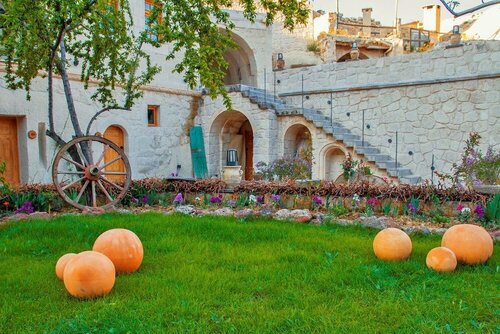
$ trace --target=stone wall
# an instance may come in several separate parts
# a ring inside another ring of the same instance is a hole
[[[138,101],[131,111],[112,111],[102,114],[93,125],[90,134],[103,133],[111,125],[116,125],[122,128],[125,134],[125,150],[130,160],[132,171],[132,177],[136,179],[153,176],[167,176],[176,170],[177,163],[181,165],[181,176],[192,177],[192,166],[190,154],[189,136],[183,125],[188,123],[193,100],[198,98],[186,95],[146,90],[143,98]],[[39,132],[39,125],[43,124],[47,128],[47,85],[45,79],[38,79],[33,82],[30,101],[25,100],[26,95],[24,91],[13,91],[5,88],[5,81],[0,76],[0,116],[18,117],[18,132],[21,183],[51,183],[50,167],[58,148],[53,140],[47,137],[42,143],[37,139],[28,139],[27,133],[30,129]],[[63,139],[69,141],[74,134],[65,101],[62,84],[59,80],[55,80],[54,92],[55,108],[55,128]],[[85,91],[79,82],[74,81],[70,83],[73,88],[74,100],[81,126],[84,133],[90,118],[101,108],[90,99],[93,90]],[[148,127],[147,114],[147,105],[159,105],[159,127]],[[41,145],[46,146],[45,154],[41,149]],[[37,135],[43,138],[43,132]]]
[[[395,153],[395,135],[397,130],[399,140],[398,161],[424,178],[430,178],[433,154],[437,171],[450,172],[452,164],[458,161],[469,132],[476,131],[482,135],[483,146],[492,145],[498,148],[500,144],[500,41],[477,42],[458,48],[433,50],[429,52],[375,59],[328,64],[308,68],[282,71],[277,73],[277,91],[291,105],[300,106],[302,102],[300,92],[302,75],[304,75],[304,107],[320,109],[326,115],[330,116],[330,93],[333,97],[333,118],[351,129],[354,133],[362,135],[362,116],[365,111],[365,140],[393,157]]]

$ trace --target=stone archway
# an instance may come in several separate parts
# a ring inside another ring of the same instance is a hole
[[[240,36],[234,33],[230,36],[237,45],[236,48],[227,50],[224,54],[225,60],[230,64],[224,79],[224,84],[227,85],[242,84],[252,86],[257,86],[257,72],[255,56],[253,51],[245,40]]]
[[[346,156],[344,152],[340,148],[336,147],[332,147],[325,153],[324,162],[325,160],[324,169],[324,179],[329,180],[336,180],[339,176],[343,174],[343,170],[341,165],[344,161]]]
[[[284,138],[284,156],[291,157],[296,157],[303,158],[308,160],[312,160],[312,149],[313,145],[311,133],[305,125],[301,124],[296,124],[291,126],[286,130]]]
[[[226,154],[228,149],[236,149],[238,153],[238,157],[239,163],[242,167],[243,175],[243,179],[248,180],[253,179],[254,149],[254,134],[252,125],[248,118],[242,113],[238,111],[224,111],[215,118],[210,128],[208,142],[209,171],[210,175],[221,175],[223,168],[226,164]]]

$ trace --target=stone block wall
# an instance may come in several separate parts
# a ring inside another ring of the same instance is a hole
[[[277,85],[278,92],[290,105],[302,106],[301,78],[304,74],[304,108],[317,108],[330,117],[331,109],[328,102],[332,93],[333,101],[333,118],[351,129],[354,133],[362,135],[362,116],[365,112],[365,140],[386,153],[395,156],[395,135],[398,131],[398,161],[424,178],[430,178],[432,159],[434,154],[436,170],[449,173],[453,163],[458,162],[463,147],[470,132],[475,131],[481,134],[484,149],[487,145],[500,146],[500,41],[474,42],[459,48],[433,50],[429,52],[352,62],[327,64],[308,68],[282,71],[276,74],[281,83]]]
[[[102,114],[93,125],[90,134],[103,133],[111,125],[118,125],[125,133],[125,150],[130,160],[133,179],[156,176],[165,177],[176,171],[176,165],[181,164],[181,176],[192,177],[192,163],[191,163],[188,127],[194,117],[191,113],[193,99],[198,99],[185,92],[171,93],[145,90],[144,95],[130,111],[115,110]],[[59,148],[52,139],[45,137],[42,146],[39,139],[28,139],[27,132],[34,129],[39,137],[44,135],[38,131],[41,123],[47,128],[47,84],[45,79],[37,79],[33,82],[30,101],[26,101],[25,91],[13,91],[5,88],[5,83],[0,76],[0,116],[17,117],[20,167],[22,183],[51,183],[51,170],[52,162]],[[55,122],[56,131],[64,140],[69,141],[74,133],[67,109],[61,80],[54,80]],[[91,100],[92,90],[85,91],[79,82],[72,81],[74,100],[81,126],[84,133],[90,118],[101,108]],[[159,105],[159,127],[148,127],[147,112],[147,105]],[[45,150],[40,147],[45,146]]]

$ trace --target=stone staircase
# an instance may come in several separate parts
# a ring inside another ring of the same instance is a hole
[[[373,146],[365,140],[364,143],[359,135],[353,134],[350,130],[339,123],[334,121],[329,117],[314,109],[303,109],[300,107],[292,107],[277,97],[266,93],[263,89],[242,85],[233,85],[228,87],[228,92],[241,92],[242,96],[249,98],[252,103],[256,103],[262,109],[269,109],[274,110],[277,116],[302,116],[316,127],[321,129],[334,140],[342,142],[348,148],[352,149],[359,155],[363,155],[365,161],[372,162],[380,169],[384,170],[392,177],[397,177],[402,183],[413,184],[421,183],[421,177],[415,174],[408,168],[402,166],[398,163],[390,156],[381,152],[379,149]]]

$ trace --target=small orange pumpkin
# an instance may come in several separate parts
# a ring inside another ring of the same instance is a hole
[[[114,266],[110,259],[100,253],[92,251],[86,251],[76,255],[72,260],[68,262],[64,271],[64,284],[67,290],[72,296],[80,298],[91,298],[106,295],[111,291],[114,285],[116,275]]]
[[[459,224],[448,229],[443,236],[441,246],[448,248],[454,252],[458,261],[459,262],[471,265],[478,264],[486,262],[493,253],[493,240],[487,231],[483,228],[479,226],[470,224]]]
[[[56,264],[55,270],[57,277],[61,280],[63,280],[63,276],[64,270],[68,262],[74,258],[77,254],[73,253],[68,253],[59,258],[59,259]]]
[[[101,253],[107,256],[113,263],[118,273],[130,273],[138,270],[143,260],[143,247],[141,242],[137,235],[131,231],[124,229],[113,229],[105,232],[97,238],[93,246],[93,250]]]
[[[450,272],[454,271],[457,265],[457,259],[454,252],[449,249],[445,247],[437,247],[428,252],[426,259],[426,263],[427,267],[436,271],[441,272]]]
[[[412,249],[412,244],[411,240],[407,234],[403,231],[399,229],[395,228],[388,228],[379,232],[376,236],[373,242],[373,249],[375,254],[377,258],[384,260],[395,261],[407,259],[411,255]]]

